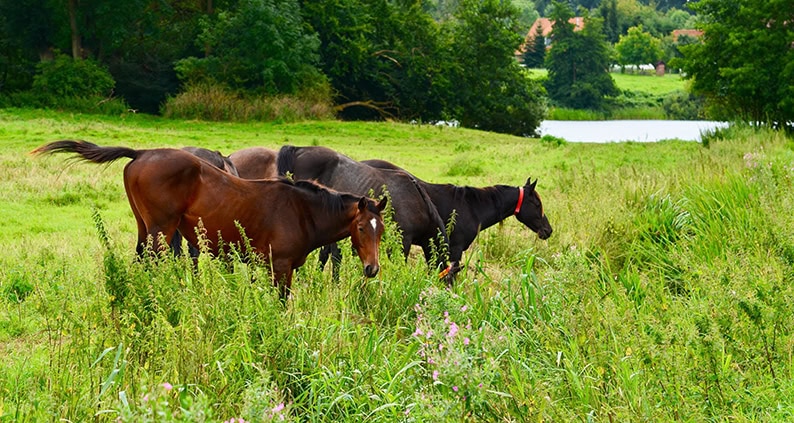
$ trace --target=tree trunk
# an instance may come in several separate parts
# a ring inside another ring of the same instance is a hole
[[[76,10],[76,6],[77,0],[68,0],[68,9],[71,33],[71,37],[72,55],[74,60],[80,59],[82,55],[82,49],[77,24]]]

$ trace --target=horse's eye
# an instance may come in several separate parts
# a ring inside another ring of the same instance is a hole
[[[363,226],[359,226],[358,229],[359,232],[363,233],[364,231],[364,230]]]

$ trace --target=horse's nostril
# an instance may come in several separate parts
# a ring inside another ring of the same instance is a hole
[[[368,277],[372,277],[376,276],[379,270],[379,266],[375,265],[366,265],[365,268],[365,275]]]

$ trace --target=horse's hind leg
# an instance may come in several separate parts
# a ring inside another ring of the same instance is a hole
[[[176,231],[174,234],[172,240],[171,238],[170,246],[175,256],[180,256],[182,252],[182,237],[180,232]]]
[[[174,256],[179,257],[182,253],[182,240],[183,238],[180,232],[177,230],[174,234],[169,244],[173,252]],[[198,258],[200,252],[198,248],[188,241],[187,243],[188,251],[189,256],[194,259]]]

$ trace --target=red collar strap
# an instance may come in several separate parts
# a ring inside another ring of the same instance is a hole
[[[518,214],[521,208],[523,201],[524,195],[524,191],[523,187],[519,187],[519,196],[516,207],[514,213],[516,215]]]

